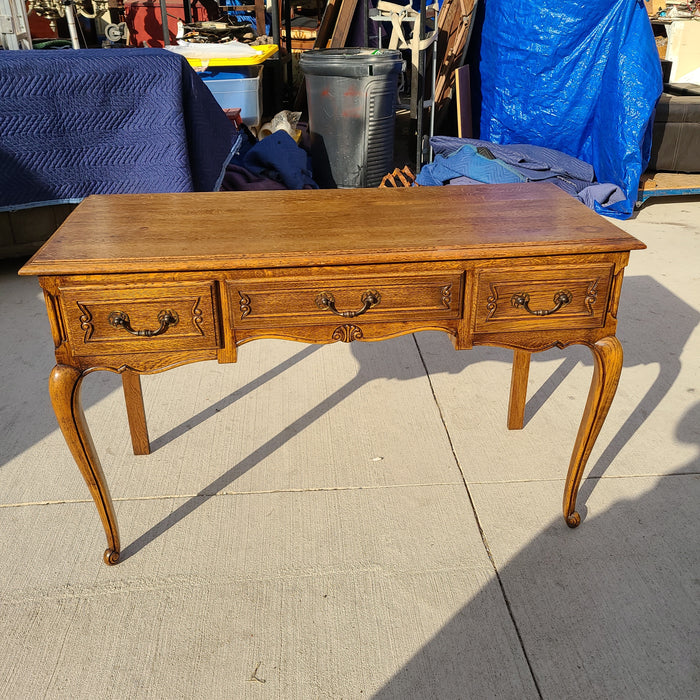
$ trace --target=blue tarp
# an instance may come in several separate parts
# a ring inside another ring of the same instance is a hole
[[[479,73],[481,88],[480,139],[503,144],[532,144],[560,151],[591,164],[598,181],[616,184],[624,193],[626,199],[596,211],[617,218],[628,218],[634,210],[641,175],[649,161],[654,110],[662,88],[661,66],[647,12],[641,0],[482,0],[483,20],[480,35]]]

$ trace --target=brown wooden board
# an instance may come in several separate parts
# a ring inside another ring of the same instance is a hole
[[[648,172],[643,174],[640,180],[638,195],[638,201],[642,202],[651,197],[658,196],[669,196],[700,195],[700,174],[675,173],[659,172]]]
[[[437,70],[435,90],[435,107],[436,121],[438,125],[444,120],[452,95],[454,83],[454,71],[463,65],[464,56],[478,0],[444,0],[438,18],[438,25],[439,33],[437,43]]]
[[[472,126],[471,101],[470,84],[470,69],[468,65],[456,69],[454,74],[455,78],[455,96],[457,120],[457,136],[463,138],[472,138],[473,131]]]
[[[332,36],[335,26],[342,0],[328,0],[323,14],[314,45],[314,49],[326,48]]]
[[[350,28],[355,12],[357,4],[357,0],[341,0],[341,3],[337,18],[330,43],[330,48],[341,48],[345,46]]]

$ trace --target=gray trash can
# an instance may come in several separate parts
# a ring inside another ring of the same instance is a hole
[[[362,48],[345,48],[305,51],[300,58],[300,67],[305,76],[308,102],[310,142],[315,181],[323,188],[346,188],[375,187],[380,184],[382,177],[393,170],[393,151],[395,120],[395,108],[399,75],[402,65],[401,52],[397,50]]]

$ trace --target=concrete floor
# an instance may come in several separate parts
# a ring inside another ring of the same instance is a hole
[[[0,264],[0,698],[377,698],[383,700],[517,698],[681,699],[698,697],[698,506],[700,491],[700,199],[649,200],[633,219],[618,224],[646,242],[649,250],[633,253],[623,289],[618,333],[627,354],[618,394],[591,458],[579,498],[583,524],[569,531],[560,514],[563,480],[593,368],[586,348],[548,351],[533,358],[524,431],[505,430],[511,353],[491,347],[456,353],[445,335],[424,333],[379,343],[313,347],[274,340],[243,345],[237,365],[195,364],[143,379],[153,453],[145,458],[132,455],[119,377],[105,372],[85,380],[84,403],[117,509],[124,544],[123,561],[116,568],[103,565],[104,536],[94,505],[55,424],[45,382],[53,363],[50,332],[37,280],[17,277],[18,260]]]

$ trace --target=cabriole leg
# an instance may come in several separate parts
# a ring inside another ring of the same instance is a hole
[[[580,516],[576,509],[576,499],[584,468],[609,410],[617,388],[622,368],[623,356],[622,346],[616,337],[612,336],[600,340],[592,346],[594,361],[594,369],[592,381],[586,405],[576,440],[565,484],[563,511],[567,524],[573,528],[580,524]]]
[[[111,565],[119,562],[120,546],[118,529],[112,501],[101,466],[88,429],[81,403],[80,392],[83,375],[81,371],[73,367],[59,364],[52,370],[49,381],[49,389],[52,403],[61,430],[94,500],[105,530],[108,546],[104,554],[105,563]]]

